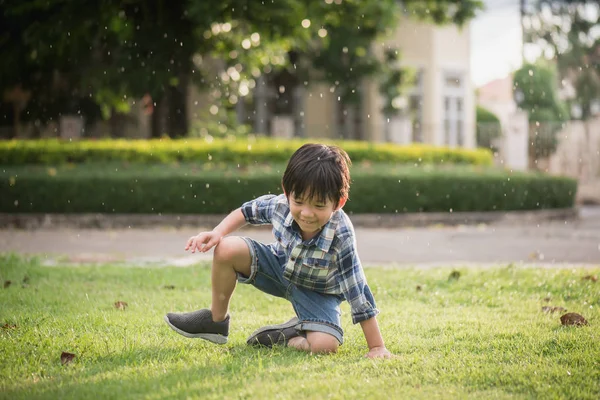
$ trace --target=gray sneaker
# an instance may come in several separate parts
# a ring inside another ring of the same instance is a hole
[[[201,338],[217,344],[225,344],[228,339],[230,317],[228,314],[224,321],[218,322],[214,322],[212,318],[212,312],[208,309],[202,309],[197,311],[186,313],[169,313],[163,318],[166,322],[173,330],[182,335],[189,338]]]
[[[306,337],[306,333],[296,328],[298,327],[299,321],[298,317],[295,317],[284,323],[276,325],[271,325],[260,328],[250,335],[247,340],[247,344],[255,346],[262,346],[271,347],[274,345],[286,345],[291,338],[301,336]]]

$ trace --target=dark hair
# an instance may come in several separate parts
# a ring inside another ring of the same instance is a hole
[[[284,190],[289,197],[292,193],[297,197],[301,198],[306,195],[310,198],[323,203],[329,198],[337,207],[341,199],[348,196],[350,183],[349,167],[351,163],[350,159],[346,152],[337,146],[309,143],[302,146],[291,156],[283,176],[282,183]]]

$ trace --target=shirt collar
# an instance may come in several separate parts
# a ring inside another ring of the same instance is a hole
[[[317,239],[316,244],[322,251],[327,252],[329,251],[331,245],[341,217],[341,213],[340,210],[336,210],[332,215],[329,221],[325,224],[320,233]]]
[[[314,244],[323,251],[328,252],[330,248],[332,242],[338,225],[341,217],[341,213],[339,209],[332,214],[330,219],[323,227],[318,236],[317,236],[309,241]],[[286,228],[293,229],[294,220],[291,212],[289,212],[285,219],[283,224]]]

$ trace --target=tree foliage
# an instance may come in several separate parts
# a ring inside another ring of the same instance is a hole
[[[569,120],[569,115],[566,105],[559,97],[557,73],[555,67],[541,61],[535,64],[525,64],[515,72],[513,77],[515,96],[518,107],[528,113],[530,126],[530,155],[535,159],[551,155],[556,149],[558,143],[557,134],[562,128],[565,121]]]
[[[359,82],[366,76],[375,75],[389,85],[399,85],[402,75],[371,51],[371,42],[396,28],[400,12],[421,20],[441,24],[452,23],[461,25],[473,17],[482,4],[479,0],[410,1],[384,0],[267,0],[145,1],[94,0],[85,2],[58,0],[0,0],[0,57],[3,61],[0,66],[0,93],[18,86],[34,94],[23,112],[27,119],[45,122],[66,113],[78,113],[98,117],[128,111],[131,99],[149,95],[154,106],[154,116],[163,117],[164,126],[156,128],[158,135],[164,131],[175,136],[187,134],[185,110],[188,83],[195,83],[202,90],[217,90],[226,101],[244,95],[257,77],[276,69],[288,69],[299,82],[324,80],[336,86],[349,101]],[[153,125],[161,123],[157,117]]]
[[[492,149],[490,150],[495,150],[494,144],[494,140],[500,137],[502,133],[502,127],[499,118],[492,112],[481,106],[476,106],[476,139],[477,147],[482,147]]]
[[[587,120],[593,115],[593,102],[600,102],[600,28],[600,3],[596,0],[536,0],[528,12],[526,36],[527,41],[539,45],[544,51],[545,57],[556,61],[561,80],[573,88],[573,93],[570,97],[572,104],[581,111],[572,117]]]

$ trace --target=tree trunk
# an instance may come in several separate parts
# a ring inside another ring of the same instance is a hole
[[[188,85],[188,78],[181,75],[179,85],[167,87],[160,98],[156,98],[156,106],[153,111],[152,116],[152,125],[151,136],[154,138],[159,138],[164,135],[174,138],[187,136],[188,132],[187,107]]]
[[[125,127],[126,119],[123,115],[118,113],[114,108],[109,119],[110,135],[113,138],[125,138]]]
[[[179,84],[176,86],[172,86],[168,88],[169,98],[167,121],[168,131],[169,136],[174,138],[187,136],[188,132],[187,110],[188,80],[186,76],[180,74]]]

